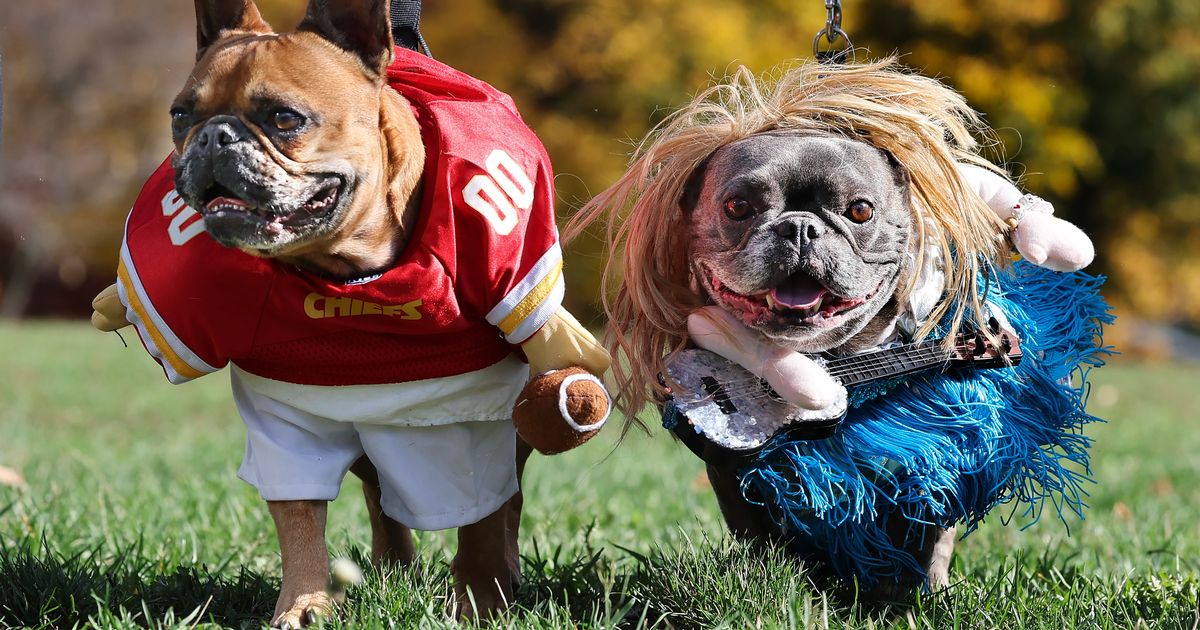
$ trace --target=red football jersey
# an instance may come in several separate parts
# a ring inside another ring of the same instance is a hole
[[[149,178],[128,217],[118,272],[120,296],[143,342],[173,383],[183,382],[219,369],[231,361],[251,374],[309,386],[395,383],[460,374],[488,367],[509,355],[547,321],[563,300],[562,259],[555,226],[553,180],[548,157],[538,138],[521,120],[510,98],[487,84],[419,54],[399,48],[388,72],[389,84],[412,103],[427,151],[420,213],[409,241],[394,266],[376,276],[348,282],[330,281],[280,263],[221,246],[206,234],[200,214],[185,204],[174,189],[173,171],[166,162]]]

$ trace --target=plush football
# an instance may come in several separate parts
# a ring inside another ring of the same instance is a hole
[[[599,379],[582,368],[568,368],[549,372],[533,377],[522,391],[514,407],[513,418],[518,434],[531,446],[543,454],[552,455],[575,448],[593,437],[605,424],[611,408],[611,399]]]

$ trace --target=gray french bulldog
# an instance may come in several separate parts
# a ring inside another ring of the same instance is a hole
[[[851,352],[876,344],[879,334],[893,323],[898,313],[897,294],[905,278],[913,216],[909,203],[909,175],[891,155],[865,143],[839,138],[776,132],[752,136],[719,149],[694,175],[681,203],[691,219],[693,271],[705,293],[716,303],[782,345],[803,353]]]
[[[878,345],[894,328],[904,309],[903,291],[910,269],[914,213],[910,203],[910,179],[907,170],[890,154],[862,141],[778,130],[751,136],[720,148],[691,175],[680,202],[692,228],[691,260],[695,287],[705,298],[784,348],[808,354],[848,354]],[[735,536],[758,543],[779,544],[784,533],[762,509],[745,501],[734,470],[708,464],[708,475],[728,526]],[[954,531],[929,527],[908,549],[923,566],[933,587],[946,584]],[[880,585],[876,595],[884,597],[910,589],[918,578],[914,576]],[[790,540],[791,547],[805,554],[803,541]]]

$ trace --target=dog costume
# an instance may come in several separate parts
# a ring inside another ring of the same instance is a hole
[[[777,436],[739,470],[744,498],[761,507],[788,533],[801,555],[821,558],[840,576],[873,588],[881,578],[898,578],[904,570],[923,576],[923,569],[908,551],[922,523],[947,528],[962,524],[970,534],[997,505],[1008,503],[1032,524],[1038,520],[1049,502],[1059,519],[1068,511],[1082,519],[1090,470],[1085,426],[1100,420],[1085,411],[1088,374],[1112,349],[1103,346],[1103,326],[1114,320],[1098,290],[1105,280],[1079,271],[1091,261],[1094,251],[1090,241],[1077,227],[1053,217],[1053,206],[1031,195],[1025,195],[993,172],[964,164],[958,173],[998,216],[1008,221],[1016,250],[1025,258],[1006,268],[987,266],[979,280],[987,313],[1007,323],[1023,342],[1023,357],[1018,366],[1002,369],[921,372],[851,388],[841,408],[847,412],[839,430],[828,439],[807,441]],[[925,323],[946,287],[937,252],[927,247],[921,274],[893,333],[880,341],[879,348],[912,338]],[[908,525],[906,539],[900,545],[887,533],[896,521]],[[667,405],[663,424],[677,422]]]
[[[125,316],[172,383],[186,382],[232,363],[235,397],[250,432],[241,475],[269,500],[333,499],[348,467],[365,451],[380,470],[385,510],[396,519],[418,529],[441,529],[471,523],[493,511],[516,491],[512,408],[529,374],[518,347],[551,321],[563,299],[562,258],[555,225],[552,173],[544,147],[521,120],[510,98],[487,84],[415,52],[398,48],[387,81],[412,104],[426,149],[420,212],[409,242],[394,265],[379,274],[348,281],[329,280],[218,244],[205,233],[202,217],[179,198],[169,163],[164,163],[146,183],[128,218],[116,285]]]
[[[784,71],[774,85],[762,85],[744,68],[663,121],[640,146],[625,176],[587,205],[568,231],[574,235],[595,220],[607,220],[610,249],[624,252],[619,290],[604,303],[611,319],[609,347],[626,355],[614,364],[623,412],[634,415],[646,401],[658,401],[668,429],[682,422],[664,375],[673,357],[693,344],[722,355],[767,382],[779,397],[806,411],[850,412],[831,437],[815,441],[779,436],[734,469],[741,498],[769,520],[773,536],[803,557],[820,560],[844,579],[856,579],[869,590],[886,578],[925,577],[924,568],[907,549],[929,526],[974,528],[995,505],[1016,500],[1036,519],[1048,501],[1059,511],[1082,512],[1089,440],[1080,431],[1095,419],[1084,411],[1087,370],[1102,363],[1101,327],[1113,320],[1097,291],[1102,281],[1078,271],[1094,256],[1091,241],[1076,227],[1052,216],[1050,205],[1022,194],[978,155],[972,133],[987,130],[962,97],[934,81],[885,62],[836,65],[802,64]],[[910,283],[899,295],[901,311],[876,344],[955,334],[963,325],[983,327],[989,316],[1008,321],[1019,335],[1027,355],[1018,367],[955,373],[925,372],[847,391],[813,359],[780,346],[704,296],[691,265],[689,218],[681,207],[689,183],[719,148],[754,135],[782,132],[823,135],[864,142],[892,155],[910,176],[914,232],[908,265]],[[1027,260],[1005,267],[1009,241]]]
[[[844,579],[856,579],[868,590],[885,578],[898,578],[905,570],[923,576],[923,569],[908,550],[924,523],[947,528],[963,523],[970,533],[996,505],[1010,503],[1034,523],[1049,503],[1061,518],[1066,511],[1082,518],[1090,469],[1084,426],[1099,420],[1085,411],[1088,371],[1103,364],[1102,326],[1113,322],[1107,305],[1097,292],[1104,280],[1081,272],[1059,273],[1021,261],[986,280],[988,311],[1005,320],[1022,339],[1024,359],[1013,368],[951,371],[926,371],[852,388],[836,405],[847,412],[835,434],[824,440],[802,440],[779,434],[737,469],[744,499],[764,509],[800,556],[820,559]],[[683,418],[669,400],[663,407],[663,426],[672,431]],[[908,532],[900,544],[888,532],[898,523]],[[912,335],[902,330],[881,347]]]

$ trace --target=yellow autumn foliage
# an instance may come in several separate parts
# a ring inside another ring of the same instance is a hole
[[[1112,276],[1108,291],[1126,313],[1200,328],[1200,48],[1200,3],[1193,0],[1036,0],[844,0],[846,29],[868,57],[900,52],[904,63],[960,89],[996,130],[1001,143],[988,156],[1007,161],[1026,187],[1052,200],[1061,214],[1083,226],[1100,246],[1096,270]],[[427,0],[423,30],[435,56],[508,92],[547,146],[558,172],[559,208],[563,217],[621,174],[634,142],[666,113],[741,63],[758,72],[811,54],[811,39],[824,22],[823,0]],[[129,0],[0,3],[6,104],[0,175],[0,247],[5,247],[4,224],[20,226],[20,237],[34,238],[46,253],[37,264],[85,269],[89,278],[108,278],[113,267],[122,217],[142,180],[169,149],[165,109],[191,62],[194,41],[191,2],[146,3]],[[571,307],[586,315],[594,303],[603,252],[598,241],[584,239],[573,247],[567,267]],[[264,15],[279,28],[290,28],[304,13],[302,0],[258,0]],[[6,280],[17,255],[0,250],[0,305]]]

